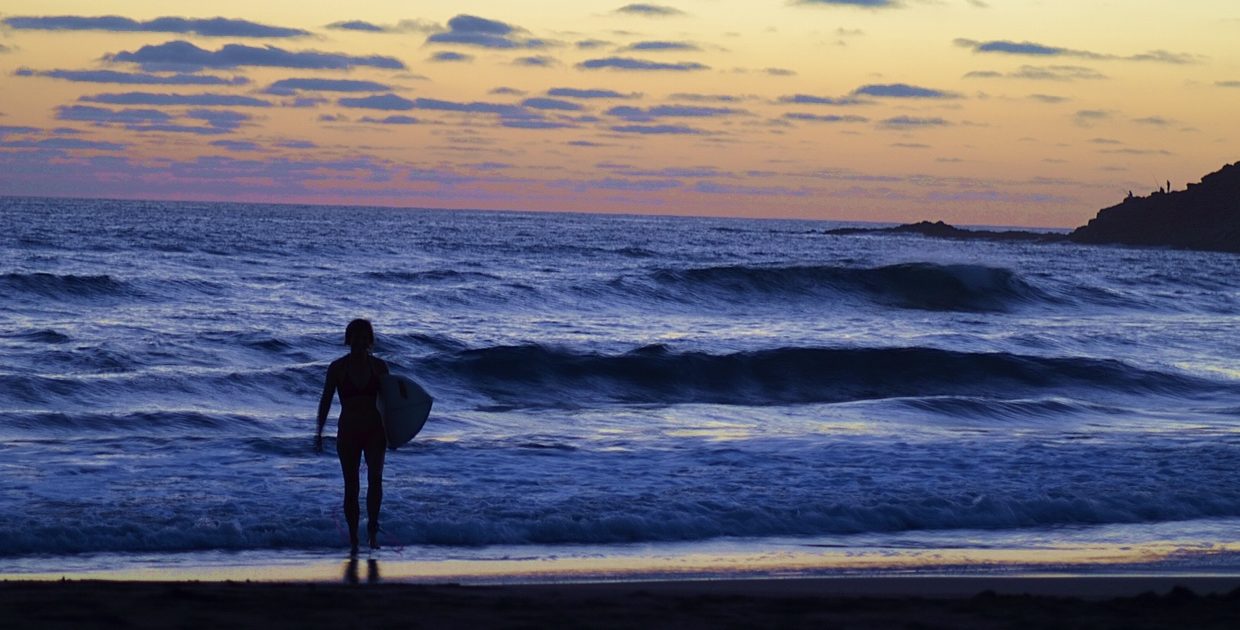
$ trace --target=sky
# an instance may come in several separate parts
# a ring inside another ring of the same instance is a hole
[[[1230,0],[666,0],[425,1],[369,0],[352,3],[216,0],[211,3],[126,0],[4,0],[0,5],[0,195],[230,201],[796,218],[894,222],[941,219],[955,224],[1066,227],[1080,225],[1130,191],[1143,195],[1170,181],[1174,190],[1240,158],[1240,3]]]

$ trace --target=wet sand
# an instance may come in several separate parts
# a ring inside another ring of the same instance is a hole
[[[1233,628],[1240,617],[1240,577],[905,577],[633,582],[480,586],[368,583],[363,578],[358,584],[210,582],[21,581],[0,583],[0,628],[128,627],[133,628],[236,628],[454,627],[495,628],[531,627],[650,628],[789,627],[892,628]]]

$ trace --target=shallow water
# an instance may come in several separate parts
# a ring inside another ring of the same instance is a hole
[[[354,316],[370,317],[380,333],[376,353],[436,395],[435,415],[414,444],[388,455],[383,526],[389,541],[427,556],[516,548],[543,555],[579,548],[607,556],[625,545],[737,545],[772,550],[787,541],[862,547],[866,536],[938,548],[949,538],[974,549],[1019,548],[1019,540],[1103,537],[1109,546],[1175,547],[1209,565],[1208,549],[1235,549],[1240,524],[1240,259],[1232,255],[1049,244],[934,241],[914,236],[826,236],[820,222],[132,202],[3,199],[0,216],[0,317],[0,568],[29,571],[35,566],[167,553],[333,554],[343,543],[336,458],[311,452],[315,405],[327,362],[343,353],[342,328]]]

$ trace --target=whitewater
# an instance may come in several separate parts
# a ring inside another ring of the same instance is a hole
[[[1173,550],[1158,561],[1240,566],[1240,257],[1226,254],[1046,243],[934,240],[911,234],[826,235],[833,222],[300,206],[0,198],[0,505],[0,572],[15,573],[190,553],[343,554],[334,406],[325,456],[313,453],[314,414],[327,363],[344,354],[343,326],[357,316],[375,322],[377,355],[435,395],[435,414],[413,444],[388,454],[382,524],[387,541],[408,557],[535,556],[631,554],[635,548],[917,548],[1163,545]]]

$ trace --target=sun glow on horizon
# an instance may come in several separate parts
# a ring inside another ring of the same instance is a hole
[[[0,194],[285,202],[461,208],[723,215],[889,221],[928,219],[987,225],[1074,226],[1131,190],[1145,192],[1169,179],[1176,189],[1235,159],[1233,114],[1240,102],[1240,12],[1233,3],[1212,0],[1168,10],[1163,2],[1039,2],[877,2],[869,9],[830,1],[681,0],[644,6],[602,1],[369,3],[356,8],[278,1],[259,4],[222,0],[205,13],[196,6],[121,0],[107,2],[14,0],[0,17]]]

